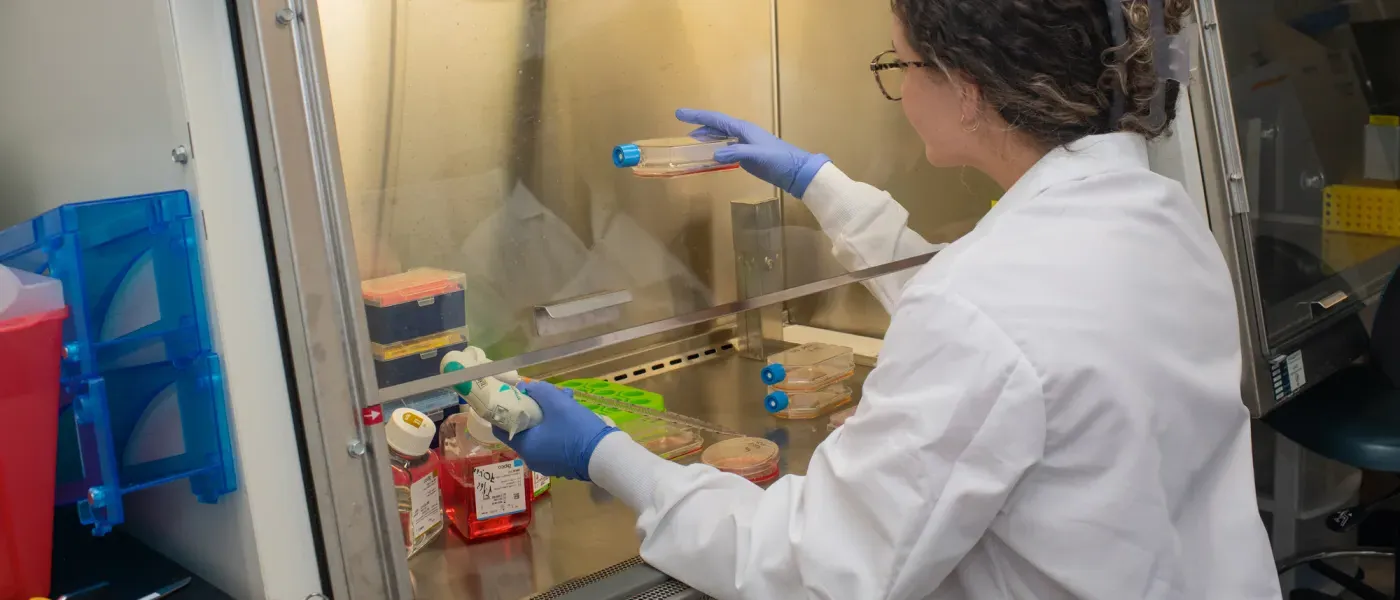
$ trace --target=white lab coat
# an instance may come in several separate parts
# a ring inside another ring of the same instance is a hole
[[[1052,152],[1031,169],[972,231],[915,273],[885,277],[870,287],[894,315],[878,365],[866,382],[859,411],[817,448],[805,476],[786,476],[767,489],[701,465],[681,466],[659,460],[619,433],[603,439],[592,458],[590,477],[638,510],[644,560],[718,599],[1164,599],[1278,600],[1280,592],[1254,494],[1248,414],[1240,399],[1241,357],[1231,276],[1200,212],[1177,183],[1149,171],[1145,141],[1132,133],[1093,137]],[[849,268],[878,264],[934,248],[906,227],[907,214],[887,193],[853,181],[829,164],[815,178],[805,197]]]

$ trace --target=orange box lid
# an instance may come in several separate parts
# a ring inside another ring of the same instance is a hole
[[[377,307],[386,307],[463,290],[466,286],[466,276],[462,273],[433,268],[421,267],[397,274],[361,282],[363,300],[366,304]]]

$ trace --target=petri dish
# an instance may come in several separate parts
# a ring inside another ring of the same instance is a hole
[[[834,430],[845,424],[845,423],[856,411],[857,407],[853,406],[832,415],[829,422],[828,428],[829,432]]]
[[[699,452],[704,446],[703,438],[696,431],[656,419],[642,418],[618,425],[620,429],[641,445],[656,455],[668,460],[675,460]]]
[[[765,398],[765,408],[776,417],[796,420],[817,418],[849,405],[852,399],[852,391],[844,384],[839,383],[814,391],[786,391],[773,388]]]
[[[702,462],[722,471],[738,475],[755,483],[766,483],[777,479],[779,475],[779,447],[771,441],[760,438],[735,438],[716,443],[704,451],[701,457]]]

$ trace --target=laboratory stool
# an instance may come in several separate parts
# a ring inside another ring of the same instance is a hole
[[[1330,459],[1361,469],[1400,474],[1400,298],[1400,277],[1393,276],[1378,305],[1366,361],[1340,371],[1264,417],[1264,421],[1281,434],[1304,448]],[[1277,567],[1280,574],[1304,565],[1341,586],[1360,600],[1394,600],[1392,596],[1382,593],[1353,576],[1322,562],[1329,558],[1380,557],[1395,558],[1400,547],[1400,530],[1396,530],[1392,546],[1385,548],[1354,548],[1305,553],[1278,561]],[[1337,511],[1328,517],[1327,527],[1341,533],[1354,529],[1380,506],[1400,496],[1399,488],[1377,501]],[[1292,598],[1321,599],[1335,597],[1316,592],[1300,591]],[[1396,565],[1394,590],[1400,593],[1400,565]]]

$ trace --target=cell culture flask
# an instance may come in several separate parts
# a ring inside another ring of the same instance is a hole
[[[489,422],[472,411],[464,411],[448,418],[443,425],[441,448],[445,474],[443,487],[447,518],[456,532],[469,543],[526,531],[532,519],[533,503],[533,475],[516,453],[495,437]]]
[[[828,430],[832,431],[844,425],[847,421],[856,411],[858,407],[853,406],[832,415],[829,421]]]
[[[696,137],[676,137],[636,141],[616,146],[613,151],[613,164],[619,168],[631,168],[635,176],[649,178],[667,178],[706,173],[732,170],[738,168],[739,164],[721,164],[714,159],[715,151],[739,142],[737,138]]]
[[[795,391],[815,391],[854,375],[854,353],[847,347],[817,342],[801,345],[768,357],[768,365],[761,370],[762,381],[774,389],[790,392]]]
[[[789,392],[778,389],[771,391],[765,399],[765,408],[776,417],[795,420],[812,419],[826,415],[849,404],[852,398],[852,392],[845,384],[837,383],[815,391],[795,391]]]
[[[400,408],[395,410],[386,426],[387,441],[390,451],[389,459],[397,497],[398,510],[406,548],[409,556],[414,555],[439,535],[443,527],[443,513],[439,473],[440,465],[439,456],[429,447],[437,429],[428,416],[414,409]]]

